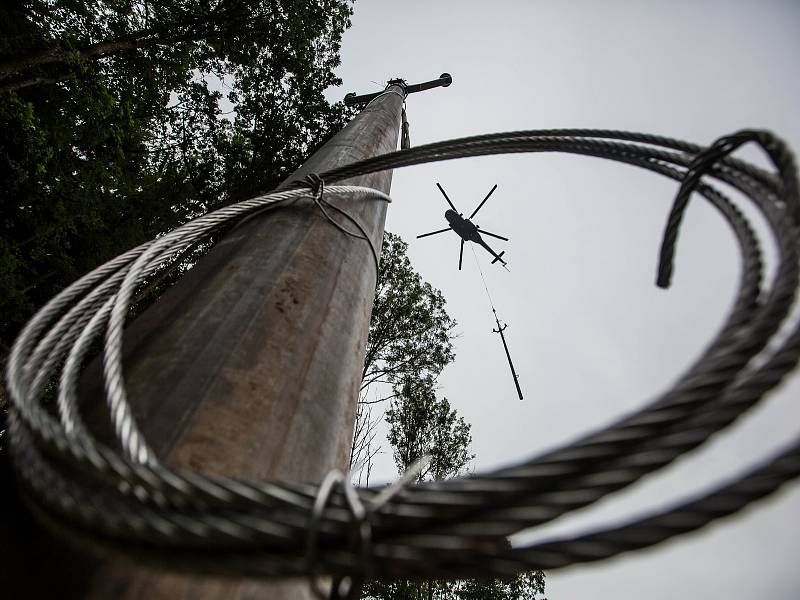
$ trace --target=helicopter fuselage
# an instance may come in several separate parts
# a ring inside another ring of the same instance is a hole
[[[464,218],[451,208],[445,212],[445,216],[450,226],[463,240],[477,243],[482,245],[483,241],[477,226],[468,219]]]
[[[500,261],[503,266],[507,265],[502,257],[504,253],[497,254],[483,239],[479,232],[479,228],[470,219],[466,219],[455,211],[449,208],[445,213],[445,217],[447,220],[451,229],[459,235],[463,241],[473,242],[483,247],[495,258],[494,262]]]

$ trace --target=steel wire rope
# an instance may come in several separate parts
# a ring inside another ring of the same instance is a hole
[[[562,474],[563,476],[563,473]]]
[[[137,482],[135,495],[117,489],[134,517],[142,514],[141,497],[159,505],[159,494],[168,493],[174,506],[193,505],[199,523],[207,523],[210,518],[208,510],[219,511],[228,502],[232,510],[238,507],[237,518],[229,511],[215,525],[223,532],[227,531],[235,539],[246,538],[248,527],[235,523],[248,516],[246,510],[253,509],[259,500],[267,499],[284,514],[279,515],[289,522],[302,514],[313,495],[313,487],[273,484],[266,493],[263,483],[207,478],[189,473],[177,473],[156,465],[131,463],[106,448],[85,448],[69,436],[39,407],[19,406],[29,389],[31,370],[27,362],[31,354],[31,341],[22,337],[15,346],[14,364],[9,363],[9,385],[15,410],[20,414],[12,416],[12,439],[25,440],[25,434],[18,433],[30,428],[32,438],[27,450],[35,450],[36,443],[44,443],[46,451],[53,455],[61,452],[76,459],[84,468],[91,466],[119,481],[129,478]],[[747,404],[742,398],[749,395],[749,403],[753,405],[765,388],[774,385],[796,363],[800,336],[796,329],[780,349],[765,359],[763,366],[748,373],[746,368],[751,359],[762,350],[785,314],[797,286],[797,230],[779,218],[777,225],[768,215],[784,259],[774,284],[764,299],[752,285],[752,269],[745,269],[744,281],[750,280],[749,291],[741,293],[728,325],[717,339],[718,356],[710,355],[703,360],[714,358],[718,364],[711,371],[728,380],[714,381],[714,393],[703,401],[690,398],[685,414],[666,419],[667,425],[661,427],[674,438],[677,425],[690,419],[707,420],[710,412],[696,409],[706,406],[709,400],[718,403],[726,391],[743,406]],[[510,134],[480,136],[459,147],[460,140],[442,143],[405,152],[399,160],[405,164],[498,152],[562,151],[600,156],[656,170],[665,168],[670,162],[686,167],[692,158],[637,146],[606,142],[590,143],[572,138],[535,140],[536,132],[519,132]],[[497,496],[497,492],[524,477],[553,481],[552,472],[557,471],[560,462],[546,459],[528,461],[514,471],[507,470],[493,481],[490,474],[477,479],[427,486],[412,487],[400,493],[377,514],[374,529],[378,540],[382,514],[390,517],[394,513],[405,514],[404,520],[426,523],[425,513],[441,520],[441,508],[453,506],[459,494],[473,495],[468,490],[476,490],[484,502]],[[780,180],[756,168],[723,156],[714,157],[718,162],[716,167],[710,167],[710,175],[740,188],[748,188],[765,213],[797,213],[796,178],[788,151],[778,143],[771,154],[780,174]],[[487,554],[486,547],[466,539],[452,551],[443,555],[436,544],[430,544],[434,536],[410,536],[405,542],[400,538],[393,541],[387,534],[388,542],[375,542],[373,554],[377,557],[393,557],[391,565],[382,563],[378,573],[458,573],[461,567],[449,565],[456,557],[465,565]],[[735,511],[754,496],[773,490],[783,481],[796,474],[796,453],[790,450],[772,466],[756,470],[734,485],[707,496],[718,503],[720,497],[731,498],[731,488],[738,494],[737,501],[729,504],[729,511]],[[538,558],[532,559],[533,549],[526,548],[498,554],[486,563],[496,574],[519,568],[523,565],[543,564],[540,547]],[[333,507],[320,522],[321,539],[328,536],[330,541],[341,539],[346,530],[347,513],[335,510],[342,498],[333,498]],[[654,136],[616,132],[587,132],[592,136],[603,136],[675,148],[690,153],[695,146]],[[562,559],[547,564],[558,566],[587,558],[578,551],[585,539],[563,541],[558,550]],[[344,552],[331,551],[326,545],[325,564],[333,570],[339,569],[350,570],[358,568],[358,560]],[[383,161],[363,161],[348,168],[378,170],[400,166],[390,162],[398,159],[396,153],[379,158]],[[632,546],[619,543],[619,532],[612,532],[610,540],[604,539],[603,551],[596,551],[593,556],[610,556]],[[680,408],[686,404],[685,394],[691,389],[679,391],[674,401],[656,403],[659,410]],[[58,313],[82,292],[73,290],[67,294],[58,296],[51,310]],[[80,281],[78,287],[84,291],[126,261],[120,261],[115,267]],[[47,321],[34,319],[26,330],[36,341],[47,326]],[[614,432],[596,434],[595,442],[612,443]],[[683,525],[670,531],[679,532],[700,526],[699,521],[687,524],[685,518]],[[741,342],[742,332],[751,333],[756,339],[748,343]],[[728,414],[735,418],[743,411],[730,404]],[[120,534],[123,538],[131,533],[129,525],[122,524]],[[66,515],[74,515],[75,505],[63,507]],[[322,174],[326,182],[336,178],[339,173]],[[586,447],[597,455],[602,446],[596,444]],[[697,433],[691,443],[707,437],[708,433]],[[297,559],[290,568],[303,569],[302,560]],[[562,450],[559,461],[569,458],[570,450]],[[734,347],[740,355],[732,357],[724,355]],[[692,505],[692,510],[701,512],[705,504]],[[519,486],[512,485],[511,496],[519,494]],[[62,410],[62,420],[69,420],[69,410]],[[768,145],[771,139],[762,135],[762,145]],[[748,496],[738,488],[750,485]],[[160,542],[175,542],[171,534]],[[654,436],[661,444],[665,441],[665,435]],[[97,514],[86,519],[90,528]],[[24,363],[25,376],[20,376],[20,363]],[[629,532],[642,525],[634,523],[629,526]],[[364,491],[365,498],[373,495],[375,491]],[[648,544],[659,538],[651,533]],[[753,307],[752,298],[760,298],[759,303]],[[649,414],[646,409],[639,415],[640,419]],[[756,478],[760,481],[759,487],[751,485]],[[191,500],[195,493],[203,502]],[[180,511],[171,517],[180,521]],[[428,543],[430,552],[423,549],[424,542]],[[146,459],[134,450],[133,456]],[[470,501],[460,498],[460,502],[470,505]],[[94,499],[89,497],[87,501],[90,507]],[[251,523],[250,534],[256,528]],[[384,533],[391,533],[391,525]],[[392,157],[387,166],[387,157]]]
[[[795,360],[795,359],[792,360],[788,362],[791,364],[792,364],[796,361]]]
[[[790,285],[789,287],[791,287]]]
[[[564,473],[561,473],[561,475],[564,475]]]
[[[474,245],[470,245],[471,250],[482,281],[485,292],[490,303],[490,305],[493,310],[495,309],[491,295],[488,289],[484,275],[473,246]]]
[[[787,362],[791,363],[789,364],[793,364],[795,361],[794,359]]]
[[[18,395],[30,369],[19,370],[18,365],[22,356],[32,352],[35,358],[42,355],[38,346],[36,350],[31,350],[36,334],[46,328],[48,316],[59,313],[68,302],[96,282],[116,270],[123,264],[140,256],[149,244],[145,244],[121,257],[100,267],[65,290],[43,309],[26,327],[27,336],[24,331],[20,338],[21,343],[16,346],[9,359],[9,386],[12,394]],[[20,407],[20,411],[38,425],[37,429],[41,432],[46,432],[51,437],[59,438],[59,431],[53,420],[34,403],[23,403]],[[209,220],[220,223],[230,215],[236,216],[241,213],[246,213],[265,204],[262,198],[256,198],[216,212]],[[356,192],[382,196],[373,190],[348,186],[332,186],[331,192]],[[276,202],[304,195],[302,191],[292,190],[271,195],[269,202]],[[62,317],[57,326],[49,331],[63,331],[64,323],[75,317],[73,310]],[[42,368],[46,370],[45,377],[58,359],[50,354]],[[198,220],[186,225],[184,229],[194,230],[195,237],[203,234],[196,231],[203,226]],[[161,256],[155,259],[153,263],[159,263],[166,255],[179,253],[180,247],[173,246]],[[41,390],[41,386],[35,387],[27,391],[35,396]],[[91,297],[108,286],[102,286],[92,291]],[[93,459],[102,461],[108,458],[107,452],[104,458],[96,454]],[[112,279],[119,279],[120,273],[112,275]],[[40,381],[42,377],[41,371],[37,374]],[[45,342],[50,339],[49,334],[45,338]],[[76,327],[70,330],[74,335]],[[119,466],[119,461],[109,461],[114,462]],[[77,329],[83,324],[79,322]]]
[[[668,457],[662,456],[656,461],[642,462],[641,458],[637,456],[631,457],[626,454],[618,453],[622,456],[621,461],[635,461],[638,470],[640,470],[642,475],[646,474],[656,466],[662,466],[668,463],[672,459],[685,452],[693,447],[689,442],[689,437],[685,435],[685,430],[682,442],[679,446],[672,448],[672,455]],[[556,490],[565,487],[574,487],[579,484],[579,480],[565,478],[566,475],[573,476],[579,475],[581,473],[562,471],[558,473],[558,477],[553,476],[553,481],[546,480],[546,485],[542,486],[546,494],[550,494]],[[754,235],[738,212],[733,212],[728,216],[732,219],[736,217],[735,224],[744,231],[739,232],[739,236],[749,236],[751,245],[755,245]],[[603,486],[604,494],[620,487],[620,481],[613,481],[609,480],[604,482]],[[546,505],[543,498],[539,498],[537,508],[540,513],[545,513],[544,509]],[[620,470],[619,466],[615,464],[603,470],[602,473],[607,473],[613,469]],[[728,203],[725,203],[722,210],[735,211],[734,207]],[[709,434],[708,429],[704,429],[703,434],[698,440],[705,440]],[[491,477],[501,477],[502,471],[498,471],[487,476]],[[740,299],[746,304],[752,302],[752,299],[746,296]],[[511,472],[518,472],[520,467],[510,467]],[[544,521],[538,521],[533,518],[532,525],[538,524]],[[728,420],[716,419],[719,423],[721,421],[727,424],[731,421]],[[571,509],[577,508],[579,504],[573,502]],[[551,513],[546,520],[554,519],[554,514]],[[757,251],[754,247],[751,251],[757,257]],[[710,415],[715,415],[715,411],[710,411]],[[491,513],[484,513],[484,518]],[[597,479],[598,472],[593,473]],[[676,426],[673,425],[671,429],[674,430]],[[585,501],[579,505],[586,505]],[[680,424],[681,427],[685,427],[685,424]],[[727,326],[738,325],[736,323]],[[563,514],[563,510],[557,514]]]

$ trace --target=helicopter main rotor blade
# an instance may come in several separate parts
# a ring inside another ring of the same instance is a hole
[[[478,206],[468,218],[468,219],[472,219],[477,213],[481,208],[496,189],[497,188],[497,184],[494,185],[494,186]]]
[[[437,182],[436,184],[439,189],[452,209],[457,213],[459,212],[453,204],[440,184]]]
[[[479,232],[482,234],[485,234],[505,241],[509,241],[509,238],[496,234],[487,231],[479,228]]]
[[[464,241],[465,240],[461,239],[460,249],[459,262],[459,272],[462,268],[463,253],[464,247]]]
[[[434,235],[445,232],[450,231],[450,227],[443,229],[423,234],[416,236],[417,238],[418,239],[429,236]]]

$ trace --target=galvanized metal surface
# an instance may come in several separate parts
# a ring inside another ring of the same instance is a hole
[[[376,279],[368,245],[340,233],[306,201],[260,217],[231,233],[173,289],[128,329],[125,358],[129,395],[146,438],[164,463],[217,475],[302,482],[319,480],[332,468],[346,468]],[[400,122],[401,99],[393,93],[378,99],[313,156],[281,186],[334,167],[395,150]],[[291,585],[241,581],[199,585],[191,576],[148,576],[146,582],[139,568],[114,566],[97,572],[91,597],[106,598],[105,587],[136,581],[136,590],[120,597],[240,598],[256,594],[290,599],[311,598],[306,581]],[[386,205],[327,198],[360,221],[379,249],[382,240]],[[350,179],[346,183],[390,191],[391,170]]]
[[[229,234],[177,284],[126,330],[124,361],[128,393],[136,419],[155,454],[167,465],[225,476],[315,482],[332,468],[346,468],[376,279],[375,267],[368,244],[338,232],[307,200],[251,220]],[[292,585],[247,581],[198,581],[189,576],[159,574],[150,568],[110,563],[88,567],[94,571],[89,590],[76,596],[107,598],[111,589],[120,598],[156,597],[235,598],[253,595],[292,598],[308,598],[306,583]],[[282,187],[315,173],[396,149],[402,99],[394,92],[376,100],[304,164]],[[382,241],[386,203],[325,197],[360,221],[378,249]],[[102,384],[96,364],[83,379],[81,394],[91,402],[100,401]],[[391,170],[354,178],[349,182],[389,192]]]

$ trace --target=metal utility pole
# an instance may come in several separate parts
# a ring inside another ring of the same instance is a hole
[[[495,309],[492,307],[493,312],[497,323],[498,329],[493,329],[492,331],[500,334],[507,358],[508,362],[514,381],[519,399],[523,401],[523,395],[519,383],[518,376],[515,371],[508,347],[503,333],[507,328],[507,324],[501,325]]]
[[[375,266],[368,242],[342,234],[311,202],[299,202],[253,219],[230,232],[184,277],[126,330],[124,365],[129,397],[142,431],[159,459],[169,466],[240,478],[318,482],[330,469],[347,467],[376,280]],[[117,561],[105,561],[83,568],[82,590],[70,590],[75,596],[91,598],[256,598],[310,599],[306,581],[270,583],[250,580],[226,580],[160,572]],[[282,188],[305,176],[396,150],[404,100],[408,93],[451,84],[447,73],[439,79],[412,87],[394,79],[384,92],[360,97],[348,96],[347,103],[370,102],[363,111],[282,184]],[[359,220],[376,248],[381,248],[387,203],[326,195],[325,199]],[[390,192],[391,170],[342,181]],[[90,368],[82,384],[81,396],[99,401],[102,393],[98,370]],[[68,583],[57,583],[62,595]]]

